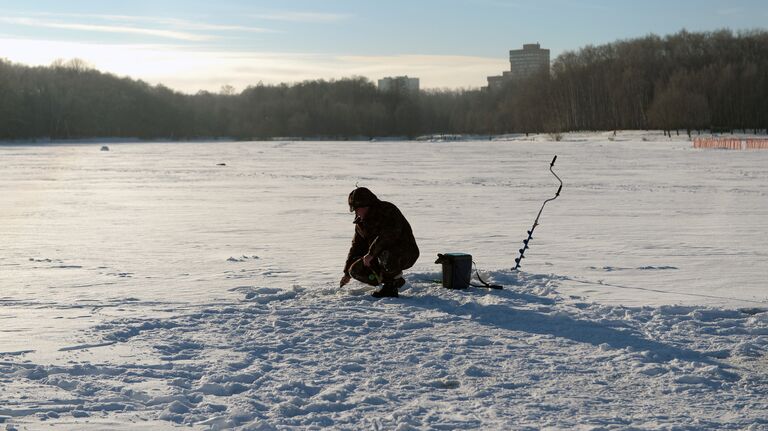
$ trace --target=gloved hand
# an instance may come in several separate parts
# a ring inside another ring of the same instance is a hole
[[[350,282],[351,278],[351,276],[346,274],[341,278],[340,283],[340,288],[344,286]]]

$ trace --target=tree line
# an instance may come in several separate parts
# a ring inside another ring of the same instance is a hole
[[[47,67],[31,67],[0,60],[0,139],[119,137],[151,139],[184,139],[222,137],[260,139],[273,137],[338,138],[358,138],[382,136],[414,136],[440,133],[473,134],[532,133],[589,130],[647,129],[698,130],[766,129],[768,125],[768,32],[761,30],[734,33],[728,30],[697,33],[684,31],[664,37],[653,35],[565,52],[553,61],[550,70],[522,81],[510,81],[500,89],[432,90],[415,93],[402,90],[381,92],[367,78],[355,77],[337,80],[313,80],[291,85],[253,85],[236,94],[230,86],[217,93],[202,91],[190,96],[168,88],[93,70],[83,60],[58,61]]]

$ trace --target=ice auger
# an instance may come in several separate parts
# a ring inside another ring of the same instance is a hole
[[[539,224],[538,222],[545,205],[549,202],[556,199],[559,195],[562,189],[563,185],[562,181],[557,174],[554,173],[553,168],[558,155],[555,155],[551,163],[549,168],[553,175],[557,178],[560,183],[560,185],[556,192],[555,196],[549,199],[545,200],[540,209],[531,229],[527,231],[528,236],[523,242],[524,246],[519,250],[520,255],[515,259],[516,265],[512,270],[514,271],[519,269],[525,252],[529,247],[529,242],[533,239],[532,236],[535,229]]]

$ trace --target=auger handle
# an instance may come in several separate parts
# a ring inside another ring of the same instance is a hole
[[[554,165],[557,158],[557,155],[555,155],[552,160],[550,166],[551,169]]]

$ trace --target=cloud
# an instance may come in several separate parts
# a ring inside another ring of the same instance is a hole
[[[259,19],[276,21],[297,22],[306,22],[321,23],[336,22],[348,19],[352,15],[344,14],[329,13],[307,12],[278,12],[276,13],[270,13],[251,15],[253,17]]]
[[[480,1],[490,6],[506,8],[511,8],[530,11],[550,12],[554,9],[564,9],[568,8],[582,10],[609,11],[615,7],[595,3],[591,1],[557,0],[550,0],[547,2],[534,2],[517,0],[465,0],[469,4],[476,6],[477,2]]]
[[[726,8],[717,10],[717,14],[719,15],[726,16],[730,16],[739,15],[745,13],[744,8],[740,7],[732,7],[730,8]]]
[[[203,23],[199,23],[176,19],[158,19],[155,21],[160,24],[176,26],[176,27],[191,30],[231,31],[236,31],[262,33],[273,33],[278,31],[260,27],[256,27],[232,25],[226,25]]]
[[[66,23],[56,22],[44,20],[28,18],[10,17],[0,17],[0,22],[11,24],[42,28],[46,28],[93,32],[98,32],[145,35],[187,41],[203,41],[213,39],[213,36],[187,32],[145,28],[120,26]]]
[[[421,78],[421,88],[464,88],[485,86],[487,76],[499,74],[508,68],[507,59],[466,56],[412,55],[374,56],[342,56],[325,54],[234,51],[220,51],[184,45],[112,44],[0,38],[0,46],[4,46],[3,55],[10,61],[32,65],[49,65],[56,59],[81,58],[101,71],[143,80],[152,84],[163,84],[171,88],[188,93],[194,93],[200,90],[218,91],[222,85],[229,84],[240,90],[260,82],[267,84],[291,83],[320,79],[338,79],[355,76],[362,76],[374,81],[383,77],[405,75]]]
[[[219,35],[212,34],[218,32],[245,32],[266,33],[275,31],[259,27],[256,27],[195,22],[179,19],[116,15],[68,14],[37,14],[37,17],[0,17],[0,23],[32,27],[75,31],[149,36],[166,39],[190,42],[199,42],[220,39]],[[71,22],[72,18],[86,19],[100,21],[100,23]],[[51,16],[59,19],[50,19],[40,18],[40,16]],[[122,25],[115,25],[116,21]]]
[[[176,29],[191,30],[235,31],[267,33],[276,31],[267,28],[259,27],[232,25],[224,25],[198,22],[175,18],[155,17],[131,15],[97,14],[67,13],[49,13],[41,12],[34,15],[58,18],[81,18],[101,21],[131,23],[132,24],[149,24],[168,27],[172,27]]]
[[[487,75],[498,75],[509,67],[507,58],[493,58],[474,56],[446,55],[392,55],[390,56],[343,56],[337,57],[338,61],[345,65],[357,75],[368,76],[374,79],[394,75],[407,75],[420,78],[421,88],[457,88],[478,87],[487,85]]]

